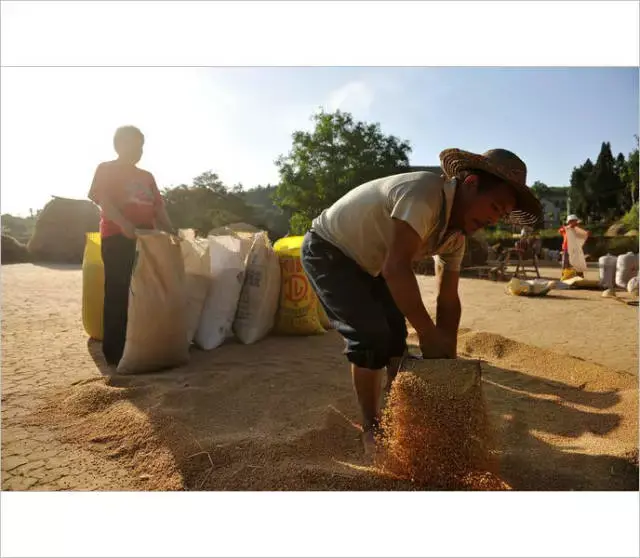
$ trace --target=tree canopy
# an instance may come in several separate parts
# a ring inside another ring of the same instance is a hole
[[[226,225],[235,222],[250,222],[254,220],[254,212],[237,193],[229,190],[214,172],[207,171],[194,178],[192,185],[183,184],[173,187],[164,188],[162,192],[169,215],[175,227],[180,228],[194,228],[198,234],[205,235],[214,228]]]
[[[383,133],[379,124],[355,121],[351,114],[340,111],[329,113],[321,110],[313,116],[314,128],[311,132],[297,131],[292,135],[293,143],[289,154],[280,156],[276,162],[281,180],[275,192],[274,200],[279,207],[292,213],[290,227],[292,233],[299,234],[307,230],[312,219],[354,187],[374,179],[397,172],[401,172],[409,166],[409,155],[411,148],[408,142]]]
[[[570,194],[572,210],[590,221],[610,221],[620,217],[631,209],[638,200],[638,147],[626,158],[621,152],[614,158],[609,142],[603,142],[595,164],[589,159],[572,171],[570,184]],[[636,136],[636,145],[639,137]]]

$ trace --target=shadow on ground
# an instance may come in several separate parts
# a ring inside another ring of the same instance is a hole
[[[37,262],[32,262],[34,266],[53,270],[68,271],[76,271],[82,269],[82,264],[78,263],[59,263]]]

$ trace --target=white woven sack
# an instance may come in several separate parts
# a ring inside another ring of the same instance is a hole
[[[233,336],[233,324],[244,278],[245,260],[243,256],[242,243],[241,239],[231,236],[208,236],[210,258],[211,280],[195,337],[195,343],[204,350],[210,350],[219,346],[229,337]]]
[[[192,229],[178,231],[181,241],[180,245],[185,268],[185,279],[187,298],[187,337],[189,344],[193,342],[201,317],[205,302],[211,282],[211,271],[208,240],[196,238],[195,233]]]

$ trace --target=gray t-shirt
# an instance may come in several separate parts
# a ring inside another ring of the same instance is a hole
[[[379,275],[392,242],[394,218],[407,222],[421,236],[422,244],[419,257],[434,256],[437,265],[456,271],[460,269],[465,247],[464,238],[460,232],[444,237],[451,210],[456,184],[455,179],[448,181],[436,174],[428,172],[414,172],[389,176],[368,182],[353,189],[320,214],[313,222],[312,227],[321,237],[335,246],[358,263],[361,267],[373,276]]]

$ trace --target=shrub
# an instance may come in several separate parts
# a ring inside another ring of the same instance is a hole
[[[511,232],[502,230],[485,230],[485,238],[489,245],[493,245],[502,241],[509,241],[513,240],[513,235]]]
[[[584,252],[590,256],[592,260],[596,260],[600,257],[608,253],[616,256],[630,252],[638,253],[638,237],[628,237],[624,236],[616,237],[611,237],[595,236],[589,238],[585,244]]]
[[[639,207],[637,203],[622,217],[621,221],[627,230],[639,230]]]
[[[306,216],[301,213],[294,213],[291,218],[289,224],[290,230],[290,234],[295,235],[304,235],[311,227],[311,220]]]
[[[2,265],[7,264],[28,262],[30,259],[26,246],[11,236],[2,233],[1,244],[1,252],[0,257]]]

